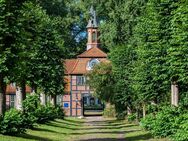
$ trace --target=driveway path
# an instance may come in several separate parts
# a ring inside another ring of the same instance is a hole
[[[114,122],[114,120],[112,119],[105,119],[102,117],[86,117],[83,130],[81,131],[82,133],[83,134],[79,136],[79,139],[74,140],[77,141],[125,141],[124,137],[125,133],[126,132],[120,129],[123,127],[123,124]]]

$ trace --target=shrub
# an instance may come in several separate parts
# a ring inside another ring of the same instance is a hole
[[[56,118],[54,108],[50,105],[46,106],[40,105],[38,108],[37,110],[36,108],[35,115],[37,118],[37,123],[44,123],[49,121],[50,120],[54,120]]]
[[[150,104],[148,105],[147,106],[147,112],[148,114],[152,113],[156,113],[158,110],[158,105]]]
[[[5,113],[3,120],[1,123],[1,133],[4,134],[8,134],[13,135],[18,133],[22,133],[26,131],[25,127],[22,125],[24,124],[22,114],[21,112],[15,109],[11,109]]]
[[[180,122],[179,127],[177,130],[177,132],[171,136],[172,140],[177,141],[187,141],[188,139],[188,113],[184,114],[177,118],[178,122]]]
[[[166,137],[175,133],[177,129],[178,125],[178,123],[176,119],[177,115],[178,117],[180,113],[179,112],[177,109],[178,108],[172,107],[168,107],[166,106],[162,108],[162,111],[161,111],[156,114],[156,118],[153,124],[153,130],[152,128],[151,133],[155,136],[162,137]]]
[[[55,109],[55,110],[57,117],[55,118],[64,119],[65,114],[61,106],[59,105],[57,105]]]
[[[105,108],[103,112],[103,116],[106,117],[115,117],[116,115],[116,113],[114,105],[112,105],[108,103],[107,103]]]
[[[26,112],[22,114],[23,120],[23,126],[28,129],[32,129],[37,120],[37,118],[34,114],[34,113],[27,112],[26,114]]]
[[[116,112],[116,118],[119,120],[124,120],[126,115],[127,115],[127,112],[126,111],[122,111],[120,114],[120,112]]]
[[[155,121],[155,116],[152,114],[147,115],[144,119],[143,117],[140,122],[140,126],[146,130],[152,130],[154,121]]]
[[[130,122],[132,122],[136,120],[136,114],[135,113],[127,116],[127,120]]]
[[[64,113],[61,107],[59,106],[55,107],[51,105],[44,106],[40,105],[36,110],[35,113],[36,118],[37,116],[37,123],[43,123],[47,122],[51,120],[54,120],[55,118],[59,118],[63,119],[64,117]]]
[[[37,108],[40,102],[39,99],[38,95],[27,95],[27,97],[23,102],[23,109],[24,113],[27,113],[34,112]]]
[[[144,118],[146,119],[142,119],[141,122],[141,126],[145,128],[145,129],[150,131],[152,135],[159,137],[165,137],[169,136],[173,134],[177,131],[180,120],[177,120],[177,118],[180,114],[178,108],[166,106],[161,108],[161,111],[152,116],[152,114],[149,115]]]
[[[36,95],[27,95],[27,97],[23,102],[23,116],[24,126],[27,128],[33,128],[34,124],[35,122],[36,124],[37,118],[35,112],[39,105],[39,101],[40,103],[38,96]]]

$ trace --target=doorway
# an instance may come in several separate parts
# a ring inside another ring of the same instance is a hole
[[[101,100],[90,95],[86,95],[88,96],[83,96],[83,116],[102,116],[104,108],[104,105],[101,101]]]

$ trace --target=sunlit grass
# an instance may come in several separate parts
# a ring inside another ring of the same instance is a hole
[[[148,132],[141,130],[142,129],[138,126],[139,125],[126,123],[125,121],[119,121],[111,119],[107,119],[104,121],[98,121],[93,125],[89,125],[87,122],[84,124],[85,119],[71,118],[65,118],[65,120],[57,120],[41,125],[39,125],[32,130],[27,130],[26,134],[22,134],[15,137],[15,136],[0,135],[0,141],[73,141],[75,140],[88,141],[89,138],[93,138],[96,140],[103,141],[107,140],[109,141],[113,141],[119,138],[123,138],[123,140],[130,141],[169,141],[166,139],[153,139],[153,138]]]
[[[76,133],[83,125],[83,121],[81,119],[73,118],[67,118],[64,120],[58,120],[60,119],[41,125],[39,125],[32,130],[27,130],[26,134],[22,134],[15,137],[14,136],[0,135],[0,141],[37,141],[35,140],[42,141],[71,141],[73,137],[73,134]],[[74,136],[75,138],[76,134]]]

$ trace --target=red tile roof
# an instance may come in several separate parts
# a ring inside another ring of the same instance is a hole
[[[65,64],[64,62],[65,66],[65,74],[70,74],[74,68],[77,62],[77,59],[69,59],[65,60]]]
[[[65,62],[65,67],[66,69],[65,74],[85,74],[89,71],[86,69],[87,67],[88,62],[92,59],[90,58],[78,58],[77,60],[76,58],[74,65],[72,66],[69,65],[72,63],[68,62],[73,59],[67,60]],[[105,58],[99,58],[97,59],[101,62],[106,62],[109,61]]]
[[[102,51],[102,50],[97,47],[93,47],[88,50],[77,56],[79,58],[106,58],[107,56],[107,54]]]
[[[6,92],[6,94],[15,94],[16,92],[16,87],[11,85],[7,85]],[[26,86],[26,93],[31,93],[31,88],[28,86]]]
[[[65,60],[65,74],[86,74],[88,72],[87,67],[88,62],[93,58],[97,58],[100,62],[108,61],[107,58],[107,54],[103,52],[103,51],[96,47],[92,47],[92,48],[88,50],[77,56],[79,58],[75,59],[69,59]]]

